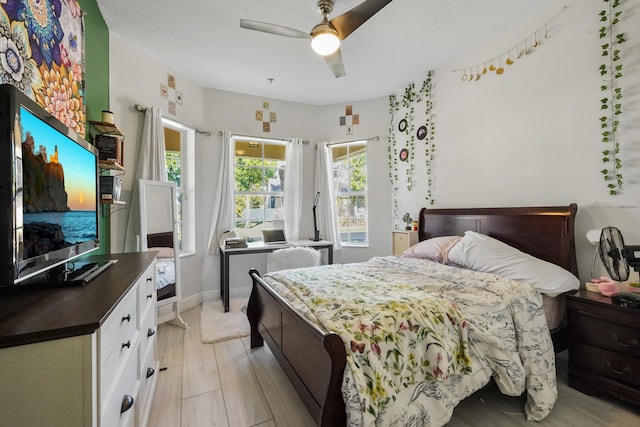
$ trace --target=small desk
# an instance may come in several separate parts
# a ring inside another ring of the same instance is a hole
[[[249,242],[247,248],[236,248],[226,249],[220,245],[220,288],[221,298],[223,302],[225,312],[229,312],[229,257],[233,255],[246,255],[251,254],[272,252],[279,249],[300,246],[310,247],[318,249],[327,249],[328,253],[327,263],[333,264],[333,242],[324,240],[317,241],[309,240],[300,240],[296,241],[291,241],[281,244],[264,244],[264,242]]]

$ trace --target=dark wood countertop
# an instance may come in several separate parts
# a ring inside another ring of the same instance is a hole
[[[26,290],[12,289],[0,291],[0,348],[8,347],[93,333],[100,327],[117,304],[155,258],[157,252],[145,252],[90,256],[86,260],[118,260],[116,262],[84,286]]]

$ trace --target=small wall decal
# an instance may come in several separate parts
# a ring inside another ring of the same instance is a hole
[[[345,105],[345,115],[339,117],[340,126],[345,126],[347,135],[353,134],[353,125],[359,124],[359,114],[353,114],[353,109],[352,105]]]
[[[256,121],[262,122],[262,132],[270,132],[270,127],[271,123],[276,123],[277,119],[276,113],[270,111],[269,103],[266,101],[262,101],[262,110],[256,110],[255,115]]]

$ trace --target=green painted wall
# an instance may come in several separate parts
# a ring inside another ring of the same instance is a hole
[[[85,45],[85,100],[87,120],[101,120],[101,110],[109,110],[109,31],[95,0],[78,0],[84,13]],[[101,253],[110,253],[110,209],[109,205],[102,205],[101,209],[100,238]],[[91,130],[87,122],[87,140]]]
[[[100,120],[102,109],[109,109],[109,34],[108,29],[95,0],[79,0],[80,5],[85,14],[84,16],[85,36],[85,60],[86,64],[85,75],[85,99],[87,115],[87,120]]]

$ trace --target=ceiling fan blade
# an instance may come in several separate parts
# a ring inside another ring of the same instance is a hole
[[[324,56],[325,61],[329,66],[334,74],[336,78],[338,78],[346,76],[344,65],[342,58],[341,51],[339,48],[337,51],[330,55]]]
[[[310,34],[298,30],[283,26],[279,25],[256,21],[241,19],[240,22],[240,27],[246,29],[259,31],[267,33],[289,37],[308,39],[310,38]]]
[[[335,27],[339,34],[339,38],[343,40],[360,26],[374,15],[385,6],[393,0],[366,0],[347,12],[331,20],[331,24]]]

